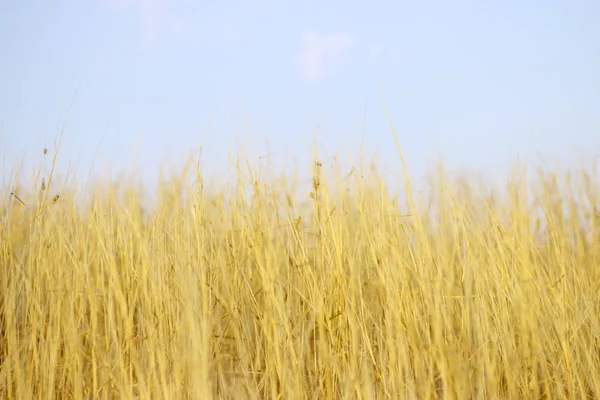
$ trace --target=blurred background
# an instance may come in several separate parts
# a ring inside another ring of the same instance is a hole
[[[531,161],[561,162],[568,165],[596,155],[600,140],[600,1],[473,1],[307,1],[289,2],[268,0],[216,2],[185,0],[123,0],[59,1],[24,0],[0,2],[0,152],[4,178],[15,164],[23,161],[25,170],[37,166],[64,126],[58,171],[74,169],[82,180],[92,173],[138,170],[149,184],[155,182],[159,165],[177,163],[203,146],[203,170],[210,174],[227,171],[229,150],[246,149],[256,162],[270,162],[273,169],[298,166],[302,174],[309,174],[314,137],[325,160],[337,154],[344,160],[351,153],[356,162],[361,147],[370,160],[374,155],[380,165],[402,172],[386,110],[386,106],[413,176],[420,177],[439,155],[450,170],[495,174],[506,171],[509,161],[517,157]]]

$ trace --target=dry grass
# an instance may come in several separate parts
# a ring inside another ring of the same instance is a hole
[[[14,182],[0,193],[2,212],[0,231],[0,397],[15,399],[53,399],[132,398],[149,399],[272,398],[351,399],[600,398],[600,216],[595,208],[600,202],[600,193],[594,168],[570,174],[540,173],[531,183],[515,173],[503,194],[485,194],[472,182],[452,180],[442,173],[431,179],[426,198],[407,194],[401,205],[375,173],[327,174],[326,167],[316,163],[311,195],[302,200],[289,176],[265,180],[238,165],[236,188],[205,188],[198,175],[195,184],[187,184],[188,170],[161,185],[156,208],[144,211],[144,193],[126,180],[89,189],[87,200],[78,202],[66,186],[56,198],[57,183],[44,182],[27,193]]]

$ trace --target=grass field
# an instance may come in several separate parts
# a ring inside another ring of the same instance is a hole
[[[600,188],[595,166],[580,170],[532,173],[514,169],[508,184],[495,192],[472,181],[454,179],[440,171],[420,194],[405,183],[401,198],[393,194],[375,171],[337,171],[315,161],[311,194],[302,195],[291,175],[260,178],[250,165],[236,163],[236,185],[204,185],[192,162],[178,177],[161,183],[155,206],[148,208],[144,193],[133,181],[103,182],[87,189],[85,200],[77,200],[75,185],[63,185],[46,170],[32,184],[14,181],[0,191],[0,397],[10,399],[209,399],[213,398],[258,399],[477,399],[600,398],[600,213]]]

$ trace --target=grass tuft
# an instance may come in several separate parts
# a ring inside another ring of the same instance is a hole
[[[16,399],[149,399],[274,398],[293,399],[382,398],[395,399],[600,398],[600,191],[594,170],[560,173],[539,172],[532,181],[525,181],[526,171],[515,169],[503,191],[477,185],[472,181],[451,179],[441,168],[428,182],[428,190],[419,196],[408,190],[403,198],[392,192],[375,169],[369,174],[331,170],[315,159],[309,193],[300,196],[297,182],[287,176],[262,179],[247,162],[236,162],[236,185],[207,188],[203,175],[189,163],[180,174],[161,180],[155,205],[150,208],[141,187],[127,180],[104,182],[89,188],[85,202],[76,200],[76,187],[58,184],[52,172],[27,192],[16,178],[0,194],[0,397]]]

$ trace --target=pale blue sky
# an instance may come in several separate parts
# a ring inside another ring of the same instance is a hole
[[[138,167],[149,178],[161,162],[180,159],[183,153],[206,145],[205,169],[224,170],[228,143],[254,147],[254,154],[266,154],[265,139],[269,140],[274,164],[290,166],[297,157],[305,166],[318,125],[321,142],[329,153],[342,149],[358,150],[364,130],[364,150],[377,153],[381,163],[400,169],[383,102],[384,95],[410,166],[418,174],[439,152],[451,166],[481,170],[500,168],[516,153],[528,159],[540,155],[565,158],[596,151],[600,145],[600,1],[578,1],[348,1],[248,1],[210,2],[187,0],[116,0],[56,1],[22,0],[0,2],[0,152],[9,165],[16,159],[38,160],[45,142],[50,145],[67,108],[77,92],[67,123],[59,167],[66,168],[69,162],[79,162],[78,170],[86,174],[100,144],[96,165],[128,169],[137,144],[140,151]]]

